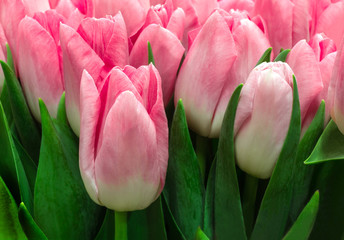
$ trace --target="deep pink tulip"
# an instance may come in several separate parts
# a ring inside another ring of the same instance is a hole
[[[43,13],[36,13],[33,18],[27,16],[20,22],[18,32],[18,57],[17,65],[21,83],[29,106],[35,118],[40,121],[40,114],[38,102],[39,98],[43,99],[48,109],[51,116],[55,117],[57,113],[57,109],[59,101],[64,89],[62,70],[61,50],[59,44],[59,24],[63,21],[63,17],[54,11],[50,10]]]
[[[337,125],[340,131],[344,134],[344,66],[344,38],[343,38],[339,48],[337,54],[334,65],[329,90],[329,105],[331,116]]]
[[[114,0],[116,1],[110,0],[93,0],[93,4],[95,17],[99,18],[104,17],[107,15],[115,15],[120,11],[122,14],[126,24],[128,33],[128,36],[132,36],[141,28],[145,21],[147,12],[148,12],[150,5],[149,0]]]
[[[130,54],[130,65],[137,67],[148,63],[148,55],[147,42],[151,43],[154,58],[156,66],[162,78],[162,86],[164,103],[167,105],[173,93],[178,68],[185,50],[180,41],[182,39],[184,31],[184,20],[185,16],[184,12],[180,7],[173,11],[173,5],[172,1],[167,1],[165,5],[153,7],[149,10],[145,24],[139,32]]]
[[[181,98],[183,101],[189,126],[201,136],[218,137],[222,123],[224,113],[231,95],[235,88],[241,83],[245,82],[250,72],[255,66],[257,62],[265,50],[270,47],[268,40],[260,28],[248,18],[247,14],[239,11],[232,11],[229,13],[222,11],[215,11],[209,18],[197,35],[192,43],[191,47],[181,68],[177,80],[175,90],[175,103]]]
[[[80,122],[80,82],[83,70],[86,69],[94,80],[97,87],[101,89],[105,78],[109,71],[115,66],[123,67],[129,63],[127,34],[125,24],[122,16],[119,12],[116,16],[112,17],[98,19],[92,18],[87,18],[82,21],[77,31],[67,25],[61,24],[60,29],[60,38],[63,55],[63,63],[66,97],[66,109],[69,122],[74,132],[79,136]]]
[[[291,49],[299,40],[306,39],[308,42],[310,38],[309,31],[309,23],[311,19],[310,8],[310,1],[303,0],[299,1],[291,0],[281,0],[277,1],[273,0],[255,0],[255,7],[254,11],[256,15],[260,15],[264,20],[266,24],[268,33],[269,39],[273,48],[274,53],[275,57],[279,52],[281,48],[286,49]]]
[[[86,188],[93,201],[108,208],[118,211],[129,211],[143,209],[150,205],[159,195],[164,187],[168,158],[168,131],[167,120],[164,109],[159,72],[152,65],[136,68],[129,66],[125,67],[123,71],[119,68],[113,68],[105,81],[104,88],[100,92],[95,85],[95,81],[85,70],[81,82],[81,118],[80,141],[80,172]]]
[[[253,69],[242,89],[236,115],[235,126],[235,144],[236,160],[239,167],[244,171],[253,176],[265,179],[270,177],[282,148],[289,126],[292,109],[293,93],[292,89],[293,85],[293,72],[289,66],[285,63],[279,62],[270,62],[268,63],[263,63]]]

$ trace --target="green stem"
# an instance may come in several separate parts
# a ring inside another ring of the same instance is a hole
[[[252,176],[248,174],[245,174],[245,182],[243,196],[243,212],[245,223],[246,232],[248,237],[249,238],[253,229],[254,223],[255,211],[255,207],[256,197],[258,185],[258,178]]]
[[[205,180],[205,176],[207,157],[209,154],[209,140],[208,138],[197,135],[196,140],[196,153],[200,168],[201,172],[202,179],[203,181]]]
[[[127,234],[127,212],[118,212],[114,211],[115,217],[115,240],[126,240],[128,239]]]

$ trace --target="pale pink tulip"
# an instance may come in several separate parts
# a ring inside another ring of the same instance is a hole
[[[135,41],[130,54],[130,65],[137,67],[148,64],[148,53],[147,42],[151,43],[154,58],[156,66],[162,78],[162,87],[164,103],[167,105],[173,93],[178,68],[185,50],[180,41],[182,39],[184,31],[184,19],[185,17],[184,12],[180,7],[173,11],[173,2],[168,0],[165,5],[152,7],[151,8],[148,13],[146,21],[142,28],[138,33],[137,40]]]
[[[36,13],[33,18],[27,16],[20,22],[18,32],[18,59],[17,63],[21,84],[29,106],[35,118],[40,121],[40,114],[38,100],[40,98],[44,101],[52,117],[56,116],[59,101],[64,90],[62,72],[61,50],[59,44],[59,24],[63,21],[63,17],[54,11],[49,10],[44,13]]]
[[[306,39],[308,42],[310,38],[309,31],[309,22],[311,21],[310,6],[310,2],[302,0],[299,1],[295,0],[281,0],[277,1],[273,0],[255,0],[255,7],[254,11],[256,15],[260,15],[264,20],[266,24],[268,33],[269,39],[273,48],[274,53],[275,57],[279,52],[281,48],[286,49],[291,49],[299,40]]]
[[[97,19],[93,18],[87,18],[82,21],[77,31],[61,23],[60,30],[60,38],[63,55],[63,65],[66,95],[66,109],[69,122],[74,132],[79,136],[80,122],[80,109],[79,105],[80,97],[80,82],[83,70],[86,69],[94,80],[97,87],[101,89],[103,85],[103,80],[111,69],[115,66],[123,67],[128,64],[128,44],[125,23],[120,13],[113,17]]]
[[[236,115],[235,126],[235,146],[236,160],[239,167],[244,171],[253,176],[265,179],[270,177],[282,148],[289,126],[292,111],[293,91],[293,72],[289,66],[285,63],[279,62],[270,62],[268,63],[263,63],[253,69],[242,89]]]
[[[128,36],[132,36],[141,28],[145,21],[147,12],[148,12],[150,5],[149,0],[114,0],[116,1],[110,0],[93,0],[93,4],[95,17],[99,18],[104,17],[107,15],[115,15],[120,11],[122,14],[126,24],[128,33]]]
[[[236,10],[247,11],[248,13],[252,13],[254,9],[255,0],[218,0],[219,7],[224,10],[228,12],[232,9]]]
[[[3,31],[2,25],[0,23],[0,60],[5,61],[6,61],[7,57],[7,53],[6,46],[7,40]],[[0,68],[0,94],[1,92],[3,87],[4,81],[4,77],[2,68]]]
[[[123,71],[117,67],[111,70],[101,91],[98,90],[91,75],[84,71],[81,82],[81,118],[80,141],[80,170],[86,189],[93,201],[116,211],[132,211],[146,208],[158,197],[164,187],[168,156],[168,126],[163,104],[160,77],[153,64],[136,69],[130,66],[125,67]]]
[[[250,72],[255,66],[261,56],[270,45],[266,37],[259,27],[249,19],[246,13],[232,10],[229,14],[223,11],[215,11],[209,18],[197,35],[194,40],[179,73],[176,84],[175,93],[175,103],[181,98],[183,101],[189,126],[201,136],[218,137],[222,123],[224,113],[231,95],[235,88],[241,83],[245,82]]]
[[[331,116],[334,121],[337,125],[340,131],[344,134],[344,66],[344,38],[343,38],[339,48],[337,54],[334,65],[329,90],[329,104]]]

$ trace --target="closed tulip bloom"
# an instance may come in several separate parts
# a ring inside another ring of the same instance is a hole
[[[148,55],[147,42],[151,43],[154,58],[156,66],[161,76],[162,84],[163,98],[166,106],[172,96],[175,84],[175,81],[180,63],[185,50],[180,41],[182,39],[184,31],[184,20],[185,16],[184,12],[180,7],[173,11],[173,4],[171,0],[168,0],[166,4],[153,7],[149,10],[146,21],[144,25],[139,32],[130,54],[130,65],[137,67],[148,64]]]
[[[97,88],[101,89],[105,78],[110,70],[115,66],[123,67],[129,62],[128,45],[128,41],[125,24],[121,14],[120,13],[115,16],[101,19],[89,18],[84,19],[76,31],[67,25],[61,24],[60,29],[60,38],[63,57],[63,68],[65,84],[66,98],[66,111],[69,122],[75,134],[79,135],[80,123],[80,82],[83,70],[86,69],[95,81]]]
[[[153,64],[136,69],[130,66],[125,67],[123,71],[117,67],[111,70],[102,90],[98,91],[93,78],[85,70],[82,76],[81,85],[81,120],[79,158],[80,170],[86,189],[93,201],[116,211],[132,211],[146,208],[158,197],[164,187],[168,156],[168,126],[163,104],[160,77]]]
[[[175,90],[175,103],[181,98],[184,104],[187,120],[190,127],[199,134],[203,136],[214,137],[218,137],[222,123],[223,117],[229,100],[235,88],[241,83],[245,82],[250,72],[254,67],[265,50],[270,47],[269,43],[263,31],[254,23],[249,18],[245,12],[233,11],[229,13],[222,11],[215,11],[209,18],[195,38],[180,70],[177,80]]]
[[[18,37],[18,70],[23,90],[32,113],[37,120],[40,121],[40,114],[38,100],[40,97],[45,103],[51,116],[55,117],[57,113],[57,109],[60,98],[64,90],[62,71],[61,50],[59,44],[59,24],[63,21],[63,17],[58,14],[54,11],[49,10],[44,13],[36,13],[33,18],[29,17],[25,17],[19,24]]]
[[[282,148],[289,126],[292,110],[293,92],[292,88],[293,72],[289,66],[285,63],[279,62],[272,62],[261,64],[252,70],[242,90],[237,110],[235,124],[235,146],[236,160],[239,167],[244,171],[253,176],[260,178],[265,179],[270,177]]]
[[[334,65],[329,90],[329,104],[331,116],[333,120],[337,125],[340,131],[344,134],[344,66],[344,39],[343,37],[340,47],[337,52],[337,54]]]

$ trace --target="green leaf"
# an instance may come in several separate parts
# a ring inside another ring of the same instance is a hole
[[[187,240],[178,226],[167,203],[164,192],[163,191],[162,198],[162,203],[164,215],[166,223],[166,230],[168,239],[179,240]]]
[[[214,233],[214,205],[215,185],[215,181],[216,159],[216,155],[214,159],[209,172],[206,189],[205,196],[204,218],[204,223],[203,228],[206,235],[211,239],[213,239]]]
[[[14,120],[13,119],[12,111],[9,97],[8,88],[6,82],[6,80],[3,85],[3,87],[1,93],[0,100],[3,106],[3,107],[9,126],[12,126]]]
[[[297,151],[293,179],[294,183],[293,196],[292,203],[290,211],[291,220],[294,222],[300,213],[303,207],[306,203],[309,197],[309,192],[311,184],[313,173],[314,167],[305,165],[304,160],[309,156],[313,149],[315,145],[323,130],[325,118],[325,103],[326,102],[322,101],[314,118],[307,130],[300,143]]]
[[[65,104],[65,92],[63,92],[63,93],[60,100],[58,107],[57,115],[56,120],[68,126],[69,123],[68,122],[66,111]]]
[[[197,229],[195,240],[209,240],[209,239],[206,234],[202,231],[200,227]]]
[[[53,121],[50,117],[47,108],[40,98],[39,103],[41,112],[42,130],[42,142],[40,156],[34,193],[34,213],[36,221],[48,238],[59,239],[94,239],[99,229],[104,209],[94,203],[88,195],[83,184],[80,174],[78,162],[78,140],[69,127],[57,121]]]
[[[287,50],[282,50],[279,54],[275,59],[274,62],[280,61],[285,62],[288,55],[290,51],[290,49],[285,49]]]
[[[18,80],[15,74],[11,69],[9,65],[4,62],[0,60],[1,65],[4,73],[6,83],[8,88],[9,98],[16,128],[19,134],[21,142],[33,160],[37,163],[39,155],[40,145],[40,134],[35,121],[32,116],[28,107],[26,103],[25,98]]]
[[[319,208],[316,220],[311,234],[310,239],[314,240],[331,239],[340,239],[344,232],[343,225],[344,227],[344,188],[343,190],[344,182],[344,161],[330,161],[315,166],[317,171],[313,180],[314,184],[314,190],[319,190],[321,195],[319,204]]]
[[[247,239],[245,229],[238,182],[235,165],[234,142],[234,121],[241,90],[243,85],[241,83],[233,93],[226,110],[224,117],[219,140],[215,176],[215,197],[214,201],[215,209],[214,221],[215,227],[215,233],[216,239]]]
[[[265,62],[270,62],[272,49],[271,47],[266,50],[258,61],[256,65],[257,66],[262,63]]]
[[[293,105],[290,123],[287,135],[276,165],[263,198],[252,234],[251,240],[260,239],[281,239],[285,231],[292,199],[293,181],[293,171],[295,163],[296,153],[299,141],[301,128],[300,107],[296,81],[294,76],[293,85]]]
[[[115,232],[114,225],[115,227],[114,220],[114,215],[113,210],[107,209],[106,212],[105,217],[103,221],[102,225],[95,239],[96,240],[113,240]]]
[[[7,59],[7,63],[9,67],[10,67],[13,72],[15,72],[14,64],[13,59],[12,53],[8,44],[6,43]]]
[[[203,208],[203,202],[204,186],[203,186],[201,174],[196,155],[193,148],[188,129],[183,105],[181,100],[179,100],[175,112],[170,133],[169,150],[169,161],[164,191],[165,196],[169,207],[179,227],[187,239],[193,239],[198,227],[202,224],[203,218],[202,212]]]
[[[25,235],[20,225],[18,217],[18,211],[17,206],[3,179],[0,176],[0,239],[26,239]]]
[[[302,211],[296,221],[288,232],[283,239],[286,240],[307,240],[312,230],[317,214],[319,206],[319,191],[316,191],[309,202]]]
[[[26,235],[29,240],[43,240],[47,239],[43,232],[42,231],[37,225],[34,220],[25,206],[24,202],[20,203],[18,215],[19,216],[19,220],[24,231]]]
[[[315,147],[313,151],[309,157],[305,162],[305,164],[312,164],[324,162],[334,160],[344,160],[344,136],[339,130],[337,126],[333,120],[331,120],[325,129]]]
[[[154,66],[155,64],[152,48],[150,42],[148,42],[148,64],[152,63]]]

